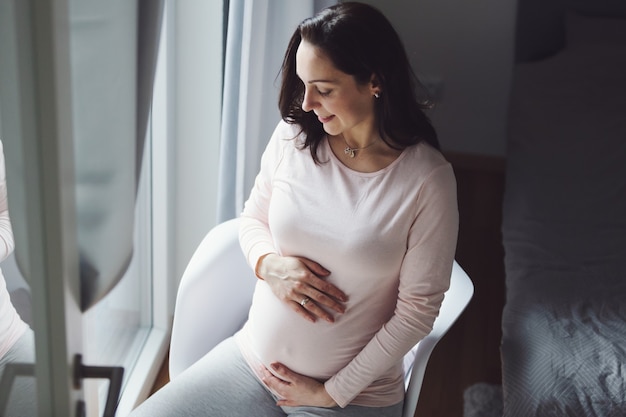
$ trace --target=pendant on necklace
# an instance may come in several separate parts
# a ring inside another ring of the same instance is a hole
[[[344,154],[349,155],[350,158],[354,158],[355,156],[355,154],[358,149],[350,148],[351,147],[346,147],[344,151]]]

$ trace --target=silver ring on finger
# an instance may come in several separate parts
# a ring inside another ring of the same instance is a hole
[[[303,298],[300,302],[300,304],[303,308],[310,300],[310,298],[308,297]]]

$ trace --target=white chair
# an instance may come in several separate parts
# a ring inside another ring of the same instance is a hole
[[[196,250],[183,275],[178,291],[173,326],[169,362],[170,378],[174,378],[199,359],[221,341],[235,333],[246,320],[254,289],[257,279],[248,265],[240,248],[238,240],[238,219],[233,219],[218,225],[209,232]],[[452,273],[451,282],[432,332],[416,345],[404,358],[406,396],[403,417],[413,417],[416,408],[427,363],[433,349],[460,315],[470,301],[474,289],[471,280],[455,261]]]

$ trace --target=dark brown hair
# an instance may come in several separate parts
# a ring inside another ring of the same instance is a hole
[[[358,84],[367,84],[374,75],[381,89],[380,98],[376,99],[375,109],[380,136],[391,147],[403,149],[424,140],[439,150],[439,144],[435,130],[423,110],[430,107],[428,103],[419,102],[415,88],[419,83],[411,67],[401,39],[391,24],[379,10],[371,6],[355,2],[345,2],[326,8],[313,17],[304,20],[295,31],[289,43],[281,68],[282,82],[279,98],[279,107],[282,117],[287,123],[298,124],[306,136],[304,147],[309,147],[314,160],[318,163],[317,149],[325,134],[323,127],[313,112],[305,112],[302,108],[305,88],[296,73],[296,51],[303,40],[322,50],[337,69],[354,77]]]

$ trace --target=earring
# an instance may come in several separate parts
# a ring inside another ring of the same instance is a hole
[[[380,96],[380,95],[377,91],[375,94],[374,92],[374,96],[377,100]]]

